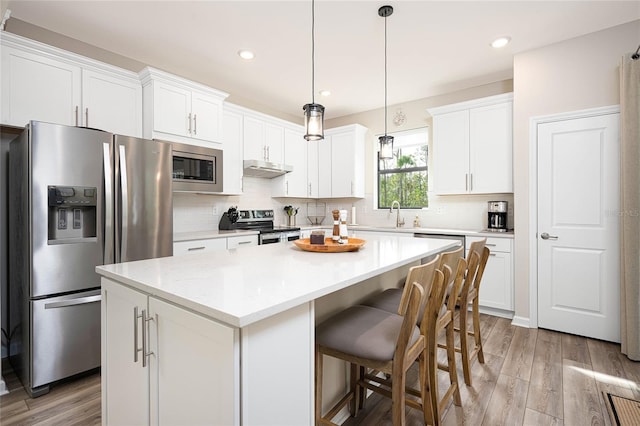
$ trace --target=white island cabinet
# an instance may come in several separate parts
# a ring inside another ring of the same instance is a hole
[[[356,300],[364,297],[368,284],[415,264],[424,258],[457,245],[457,241],[370,235],[360,251],[334,254],[306,252],[289,243],[164,258],[100,266],[95,269],[102,277],[102,378],[103,424],[154,424],[309,425],[314,423],[314,333],[317,316],[321,321],[336,304],[327,298],[341,297],[342,292],[349,292]],[[329,375],[343,380],[345,375]]]

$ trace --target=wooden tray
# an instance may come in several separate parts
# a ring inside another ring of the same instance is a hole
[[[333,242],[332,238],[325,238],[325,244],[310,244],[310,239],[308,238],[293,240],[294,244],[303,250],[313,252],[322,252],[327,253],[356,251],[365,244],[365,240],[357,238],[350,237],[347,244],[340,244]]]

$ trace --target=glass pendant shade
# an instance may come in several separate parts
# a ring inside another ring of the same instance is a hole
[[[379,137],[380,150],[379,153],[379,158],[384,160],[393,158],[393,144],[394,136],[385,135]]]
[[[314,103],[304,105],[303,110],[304,110],[305,132],[304,138],[308,141],[320,140],[324,139],[323,121],[324,113],[324,106]]]

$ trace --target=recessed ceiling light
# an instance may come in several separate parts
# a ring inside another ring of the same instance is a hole
[[[321,96],[329,96],[331,95],[331,91],[324,89],[326,90],[320,90],[319,93]]]
[[[254,52],[251,52],[253,51],[243,49],[238,51],[238,55],[242,58],[246,60],[250,60],[254,58],[255,56]]]
[[[495,48],[501,48],[507,45],[511,40],[511,38],[507,36],[503,36],[496,39],[491,43],[491,46]]]

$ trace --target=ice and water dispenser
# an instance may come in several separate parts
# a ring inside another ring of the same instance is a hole
[[[73,186],[48,186],[48,239],[50,244],[60,244],[78,242],[88,238],[96,238],[97,210],[97,188],[93,187]]]

